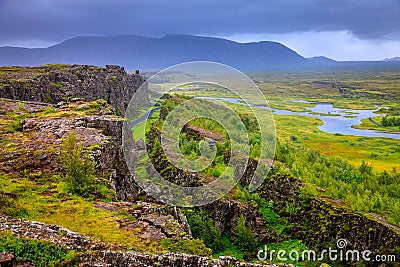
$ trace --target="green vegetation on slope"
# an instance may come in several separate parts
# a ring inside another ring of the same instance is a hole
[[[38,266],[78,266],[78,254],[61,246],[54,245],[53,243],[41,241],[15,237],[11,232],[5,231],[0,233],[0,252],[14,253],[17,262],[22,259],[28,259],[33,263]]]
[[[307,193],[316,196],[323,196],[344,201],[346,205],[356,211],[367,213],[375,213],[385,217],[393,224],[399,225],[400,219],[400,197],[398,193],[400,190],[400,174],[395,168],[391,172],[385,171],[378,173],[374,172],[373,167],[364,162],[358,168],[346,161],[338,157],[329,157],[321,154],[317,151],[305,148],[293,143],[279,143],[277,147],[276,158],[279,162],[284,162],[294,176],[301,178],[306,184],[309,183],[314,186],[306,186]]]

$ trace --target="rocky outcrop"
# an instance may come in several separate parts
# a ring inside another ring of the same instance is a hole
[[[92,128],[100,130],[102,134],[107,136],[108,140],[96,151],[94,153],[98,161],[102,170],[110,172],[110,181],[116,195],[116,198],[120,200],[132,201],[140,194],[140,190],[135,181],[126,164],[124,156],[122,140],[122,134],[123,120],[113,117],[88,116],[81,119],[82,125],[83,126],[90,129]]]
[[[108,103],[116,108],[119,113],[124,114],[131,98],[140,86],[145,82],[145,78],[137,73],[133,74],[128,74],[123,67],[109,65],[104,68],[85,65],[46,65],[39,67],[6,67],[0,68],[0,98],[4,98],[18,100],[51,103],[55,104],[61,101],[69,101],[74,98],[81,98],[87,101],[94,101],[100,99],[105,99]],[[143,101],[147,101],[147,95],[137,96],[143,98]]]
[[[316,199],[311,201],[310,205],[303,208],[291,218],[291,222],[303,222],[308,221],[309,225],[308,229],[300,224],[293,228],[293,232],[299,239],[306,240],[309,247],[318,247],[325,243],[326,244],[334,239],[346,239],[349,246],[360,251],[369,250],[376,254],[392,254],[397,246],[400,252],[400,229],[388,224],[383,224],[371,218],[369,218],[360,213],[352,211],[342,206],[334,204],[327,199]],[[384,248],[381,244],[385,244]]]
[[[289,267],[293,265],[279,265],[247,263],[231,257],[222,256],[216,259],[192,255],[173,253],[167,253],[162,255],[144,254],[131,252],[109,251],[103,251],[98,253],[86,253],[82,256],[80,265],[85,267],[94,266],[104,267],[113,266],[140,267],[151,267],[155,266],[176,267],[232,267],[236,266],[245,267],[262,267],[285,266]]]
[[[2,101],[0,107],[3,111],[12,109],[21,112],[36,112],[52,106],[45,103],[57,104],[54,108],[66,111],[65,118],[48,119],[44,116],[19,122],[26,138],[14,140],[14,144],[22,144],[15,150],[0,155],[0,169],[7,171],[22,171],[26,169],[36,172],[46,169],[59,170],[57,151],[61,145],[61,140],[67,136],[70,130],[75,129],[81,141],[87,146],[98,145],[93,152],[103,172],[109,172],[112,186],[115,190],[117,199],[132,200],[138,195],[139,189],[136,184],[126,165],[122,148],[122,121],[111,115],[123,115],[131,98],[140,86],[145,83],[145,78],[138,73],[128,74],[123,67],[109,65],[104,68],[85,65],[47,65],[39,67],[6,67],[0,68],[0,98],[4,98],[23,101],[24,110],[19,110],[22,102]],[[116,109],[109,108],[102,101],[98,101],[103,108],[88,116],[76,117],[68,106],[71,101],[75,103],[74,110],[83,111],[89,108],[86,102],[98,100],[103,99]],[[136,95],[134,96],[141,98],[141,102],[148,102],[148,95]],[[79,98],[85,101],[79,102]]]
[[[0,118],[14,125],[9,115],[10,114],[28,118],[18,123],[18,134],[13,133],[5,133],[1,136],[7,141],[0,144],[0,170],[7,172],[19,173],[23,174],[27,170],[31,173],[41,173],[47,171],[61,171],[62,167],[58,159],[58,155],[63,139],[67,138],[73,129],[76,133],[79,141],[91,150],[94,159],[98,162],[99,168],[104,176],[110,177],[110,182],[115,191],[116,199],[132,200],[137,197],[140,191],[126,165],[122,147],[122,131],[123,119],[114,115],[115,110],[104,101],[87,102],[79,101],[71,103],[61,103],[56,106],[41,103],[5,100],[0,100]],[[9,126],[5,125],[4,130]]]
[[[264,183],[257,191],[264,198],[273,200],[276,206],[276,212],[280,215],[288,218],[289,222],[294,225],[288,234],[295,238],[302,240],[309,247],[316,250],[321,250],[326,249],[331,243],[335,248],[337,239],[346,239],[348,246],[346,249],[356,249],[360,251],[369,250],[375,255],[379,254],[384,255],[395,255],[399,253],[400,249],[400,229],[394,226],[379,221],[375,218],[369,217],[345,207],[341,201],[323,198],[319,198],[308,197],[300,194],[300,188],[304,185],[300,179],[287,175],[274,175],[266,179]]]
[[[4,252],[0,252],[0,266],[3,267],[10,267],[14,266],[15,261],[15,257],[13,253]]]
[[[101,242],[88,237],[57,225],[50,225],[39,222],[12,218],[8,216],[0,215],[0,231],[3,231],[7,230],[12,232],[14,236],[51,242],[57,245],[63,246],[71,250],[80,251],[110,249],[112,248],[117,249],[121,247],[116,246],[108,246]]]
[[[130,230],[139,230],[139,236],[144,242],[147,240],[159,242],[165,238],[180,239],[182,238],[187,239],[192,239],[190,229],[185,215],[179,208],[151,202],[145,202],[139,201],[134,203],[126,202],[111,202],[113,203],[100,202],[95,204],[96,208],[104,210],[111,210],[117,212],[122,212],[130,214],[135,220],[130,219],[120,220],[119,223],[121,229]]]
[[[231,257],[220,257],[216,259],[200,256],[176,253],[155,254],[151,254],[123,251],[124,247],[113,245],[107,245],[101,242],[59,226],[55,225],[50,225],[38,222],[20,219],[15,219],[8,216],[0,215],[0,231],[8,230],[18,237],[45,241],[50,242],[68,249],[81,252],[79,259],[79,266],[133,266],[137,267],[160,266],[181,267],[185,266],[190,267],[204,267],[208,266],[212,267],[217,266],[226,267],[230,266],[253,267],[268,267],[277,265],[247,263]],[[174,212],[160,205],[143,203],[140,209],[136,207],[132,207],[132,203],[114,203],[107,207],[112,208],[131,207],[132,214],[139,212],[144,212],[138,217],[147,216],[144,214],[152,214],[152,212],[163,214],[171,214]],[[15,258],[12,253],[0,253],[0,260],[1,266],[14,266]],[[281,265],[284,266],[293,266],[291,265]],[[30,267],[35,265],[26,265]]]
[[[208,131],[208,130],[195,126],[186,124],[183,128],[182,131],[186,133],[187,134],[187,138],[193,139],[199,141],[205,138],[207,140],[211,140],[211,141],[224,143],[225,139],[222,135],[217,132]]]

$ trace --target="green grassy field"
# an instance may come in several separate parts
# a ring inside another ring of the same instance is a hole
[[[366,109],[375,109],[379,106],[390,108],[390,110],[384,110],[380,113],[392,114],[397,111],[400,106],[400,73],[396,72],[344,72],[342,73],[298,73],[269,75],[263,74],[251,75],[273,107],[280,101],[293,99],[333,103],[334,107],[359,110]],[[322,123],[317,119],[306,117],[274,115],[278,136],[288,139],[290,135],[297,136],[302,145],[317,150],[326,155],[339,156],[359,166],[363,160],[370,163],[378,171],[390,171],[394,168],[400,169],[400,140],[381,138],[368,138],[352,136],[345,136],[326,133],[316,129]],[[380,127],[365,119],[362,124],[353,128],[377,130],[387,132],[399,132],[398,127]],[[291,108],[283,108],[294,111],[301,111],[305,103],[297,102],[290,102]],[[348,92],[341,94],[339,88]],[[380,123],[381,119],[373,118]]]
[[[372,122],[369,118],[365,119],[362,120],[362,123],[354,127],[355,128],[360,129],[364,129],[380,131],[389,132],[396,132],[396,133],[400,132],[400,127],[398,126],[389,126],[385,127],[381,126],[383,116],[378,116],[370,118],[375,122]]]
[[[303,100],[313,102],[332,102],[334,107],[358,110],[374,110],[378,107],[383,107],[373,119],[380,123],[382,114],[397,115],[400,109],[400,72],[339,72],[337,73],[276,73],[272,74],[260,73],[248,75],[253,79],[268,101],[270,108],[286,110],[297,112],[304,112],[315,104],[289,100]],[[323,122],[315,118],[295,116],[274,115],[277,137],[287,141],[294,135],[303,146],[314,149],[324,154],[341,157],[358,166],[364,161],[372,164],[375,170],[380,171],[386,170],[390,171],[394,168],[400,169],[400,140],[384,138],[368,138],[356,136],[332,134],[323,132],[317,128]],[[193,91],[183,90],[178,93],[192,96],[202,96],[235,97],[234,95],[211,88],[201,91]],[[380,127],[365,118],[361,124],[353,128],[376,130],[386,132],[398,132],[400,127]],[[249,97],[249,104],[258,104],[263,103],[263,99],[256,99]],[[248,95],[246,88],[240,88],[244,96]],[[235,109],[240,110],[244,108],[231,105]],[[348,117],[353,116],[349,112]]]
[[[277,132],[277,136],[285,140],[290,140],[290,136],[295,136],[298,143],[306,147],[311,148],[329,156],[338,156],[349,161],[357,166],[361,165],[362,161],[367,162],[373,166],[376,171],[390,171],[394,168],[400,169],[400,140],[384,138],[375,138],[351,136],[332,134],[323,132],[316,127],[323,123],[315,118],[296,116],[292,116],[274,115]]]

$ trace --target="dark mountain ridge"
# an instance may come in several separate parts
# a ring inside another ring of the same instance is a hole
[[[310,58],[305,58],[282,44],[277,42],[266,41],[242,43],[220,38],[175,34],[160,38],[156,37],[147,37],[135,35],[129,35],[109,37],[87,36],[76,37],[50,47],[42,48],[0,47],[0,66],[37,66],[51,63],[74,64],[85,64],[101,66],[112,64],[124,66],[128,70],[140,69],[145,70],[159,70],[177,64],[190,61],[213,61],[225,64],[246,72],[271,71],[344,71],[355,70],[359,71],[382,70],[400,70],[400,61],[393,60],[366,62],[349,62],[335,61],[322,56]]]
[[[294,51],[279,43],[265,41],[249,43],[241,43],[219,38],[184,35],[168,35],[162,38],[127,35],[128,36],[104,37],[94,37],[90,36],[73,38],[56,45],[46,48],[32,48],[4,47],[0,48],[0,65],[23,65],[36,66],[51,63],[82,64],[90,64],[103,66],[107,64],[115,64],[122,65],[131,70],[136,69],[159,69],[183,62],[201,60],[220,62],[244,70],[266,70],[293,69],[310,65],[310,61],[301,56]]]

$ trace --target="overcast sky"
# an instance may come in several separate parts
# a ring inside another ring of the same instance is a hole
[[[339,60],[378,60],[389,57],[400,56],[400,0],[200,0],[83,0],[0,0],[0,46],[45,47],[75,36],[88,35],[110,36],[132,34],[151,36],[160,36],[177,33],[223,37],[242,42],[266,40],[279,41],[306,57],[322,55]]]

